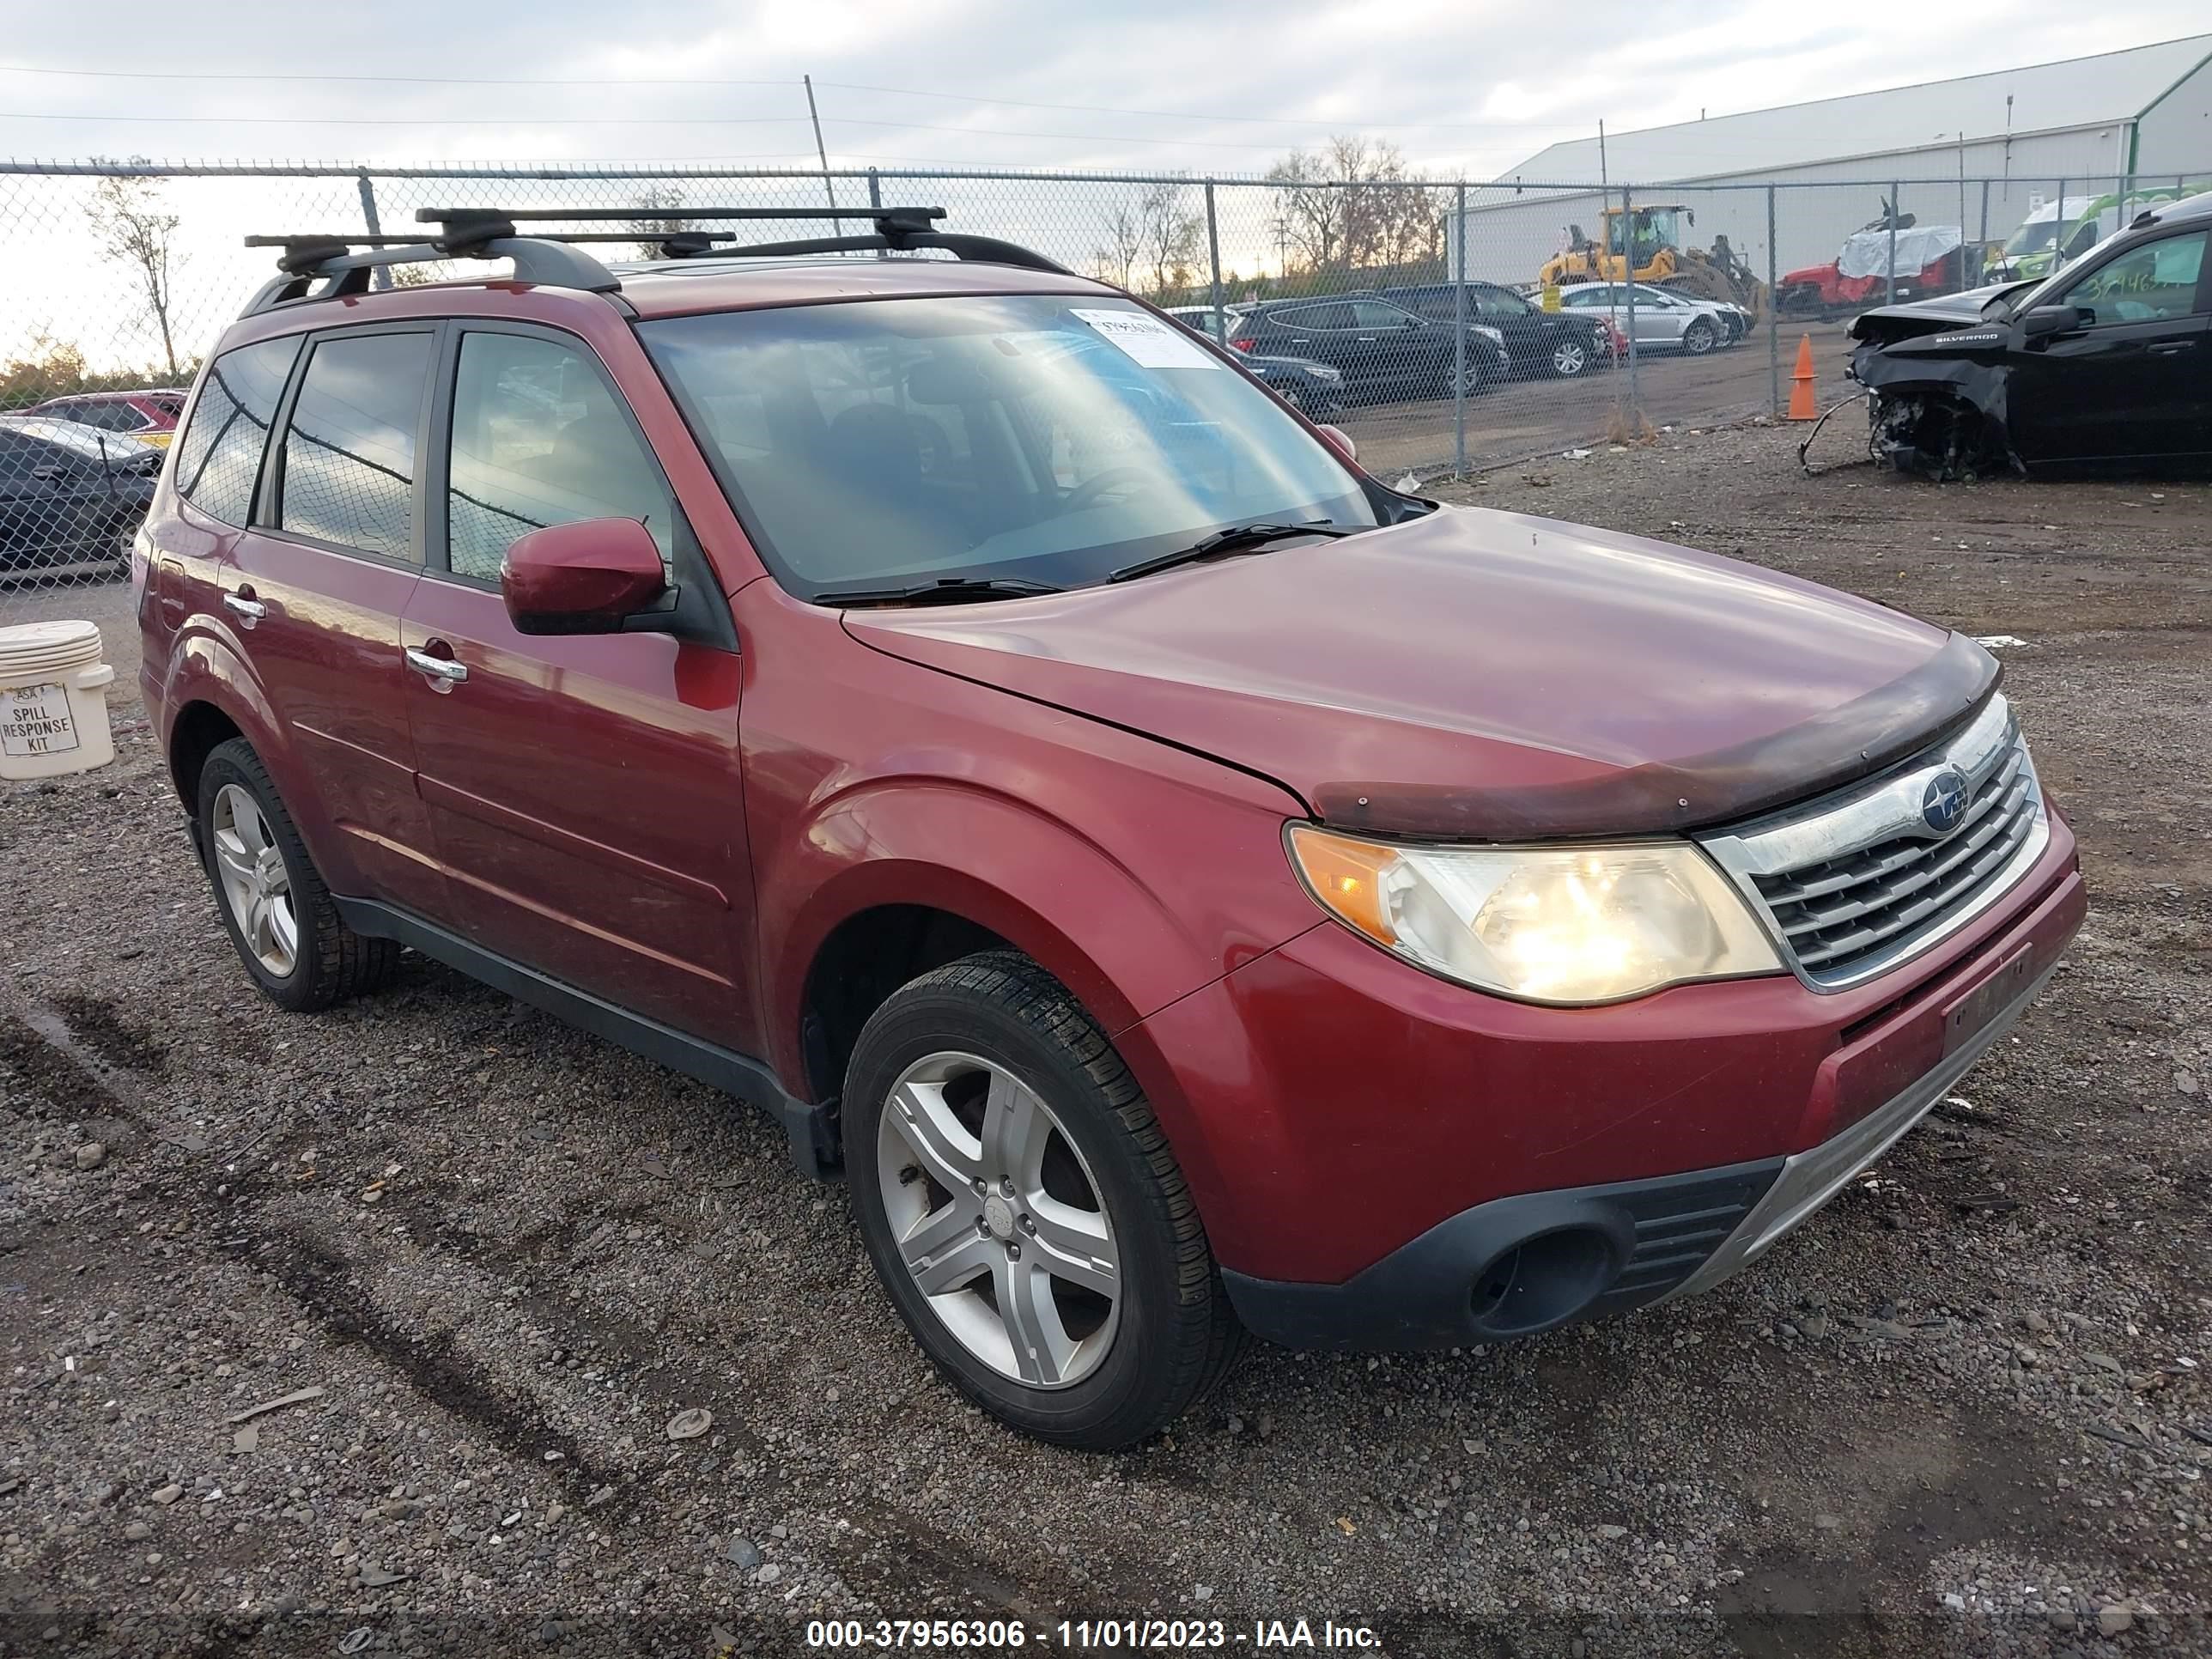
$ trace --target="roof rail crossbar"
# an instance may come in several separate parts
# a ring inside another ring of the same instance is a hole
[[[935,230],[933,225],[947,216],[944,207],[900,206],[846,210],[805,207],[744,208],[426,208],[416,210],[417,222],[437,227],[437,234],[422,240],[347,233],[248,236],[246,246],[280,247],[279,276],[265,284],[246,309],[248,316],[309,297],[332,298],[367,292],[372,273],[378,268],[459,258],[512,258],[517,282],[603,293],[619,290],[621,280],[575,243],[620,243],[654,246],[669,261],[716,256],[737,258],[834,252],[942,249],[958,258],[1066,275],[1066,268],[1031,250],[995,238]],[[868,221],[873,234],[736,246],[734,234],[702,227],[731,221],[817,222]],[[517,222],[620,223],[622,230],[520,234]]]
[[[279,304],[308,297],[308,284],[318,277],[328,283],[314,297],[333,298],[367,291],[371,273],[377,268],[459,258],[512,259],[516,282],[595,292],[614,292],[621,282],[598,260],[561,240],[494,234],[497,227],[481,225],[430,241],[403,241],[389,238],[246,238],[247,246],[279,246],[287,249],[278,264],[283,275],[263,287],[243,314],[252,315]]]
[[[655,220],[673,221],[683,229],[692,229],[696,223],[748,221],[871,221],[878,234],[928,231],[933,222],[948,216],[944,207],[898,206],[842,209],[802,207],[731,208],[681,207],[542,208],[538,209],[425,208],[416,210],[417,222],[445,225],[450,233],[457,227],[482,222],[519,224],[525,222],[613,222],[641,228]]]
[[[1032,250],[994,238],[957,233],[915,231],[894,234],[801,240],[726,247],[711,247],[682,257],[710,258],[775,258],[816,253],[878,251],[904,252],[928,248],[945,249],[961,259],[1004,264],[1057,274],[1072,274],[1064,266]]]

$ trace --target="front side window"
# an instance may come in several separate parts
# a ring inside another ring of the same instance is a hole
[[[1410,312],[1381,301],[1354,301],[1353,307],[1357,325],[1361,331],[1368,332],[1401,329],[1418,319]]]
[[[654,537],[665,565],[671,561],[675,508],[670,487],[595,363],[579,349],[539,337],[471,331],[462,338],[454,391],[447,496],[448,566],[458,575],[495,580],[509,544],[534,528],[586,520],[619,517],[641,520]]]
[[[175,480],[179,492],[196,507],[225,524],[243,527],[248,521],[271,422],[301,347],[297,336],[265,340],[224,353],[209,368],[191,419],[176,447]]]
[[[1480,314],[1486,319],[1526,317],[1534,309],[1524,298],[1509,289],[1496,288],[1477,288],[1470,290],[1471,296],[1479,302]]]
[[[279,526],[283,531],[386,557],[408,557],[412,549],[412,509],[418,423],[428,378],[434,337],[426,332],[368,334],[323,339],[313,348],[285,436]]]
[[[1300,331],[1345,331],[1352,327],[1352,310],[1348,305],[1339,301],[1285,309],[1274,314],[1279,325]]]
[[[1261,520],[1371,526],[1376,514],[1355,477],[1267,394],[1193,340],[1127,301],[1084,295],[920,298],[753,310],[653,320],[638,330],[764,556],[787,586],[808,596],[867,586],[905,586],[943,576],[1014,578],[1066,587],[1099,580],[1124,564],[1186,546],[1218,527]]]
[[[2075,305],[2093,312],[2094,326],[2184,318],[2194,313],[2209,231],[2202,230],[2141,244],[2067,285],[2055,303]]]

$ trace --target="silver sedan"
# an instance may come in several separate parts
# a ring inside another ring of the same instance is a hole
[[[1717,307],[1644,283],[1635,284],[1634,337],[1638,351],[1666,350],[1699,356],[1731,341],[1737,333]],[[1626,283],[1601,283],[1571,285],[1561,289],[1561,306],[1566,310],[1608,315],[1624,339],[1628,336],[1631,320]]]

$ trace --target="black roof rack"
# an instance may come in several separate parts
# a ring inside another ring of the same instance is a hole
[[[517,281],[600,293],[619,290],[621,278],[575,243],[654,244],[665,260],[787,257],[812,253],[942,249],[961,258],[1065,274],[1066,268],[1031,250],[994,238],[935,230],[933,225],[947,216],[941,206],[859,209],[653,207],[496,209],[493,208],[427,208],[417,210],[417,221],[439,228],[428,240],[336,234],[248,236],[246,246],[280,247],[279,276],[264,286],[246,308],[246,316],[308,297],[315,280],[326,283],[311,297],[323,299],[366,292],[376,268],[457,258],[511,258]],[[735,246],[733,233],[701,228],[703,222],[821,220],[870,222],[872,234]],[[622,223],[623,231],[522,232],[520,223]],[[647,227],[658,219],[670,222],[670,228],[658,235]]]

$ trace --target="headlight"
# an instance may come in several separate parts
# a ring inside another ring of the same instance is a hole
[[[1472,325],[1472,331],[1485,337],[1495,343],[1502,346],[1504,343],[1504,337],[1501,330],[1493,325],[1481,325],[1478,324]]]
[[[1686,981],[1779,972],[1783,965],[1744,901],[1698,849],[1684,841],[1577,846],[1462,847],[1396,846],[1293,824],[1287,837],[1291,856],[1309,888],[1327,909],[1360,933],[1430,971],[1483,990],[1534,1002],[1577,1005],[1620,1000]]]

